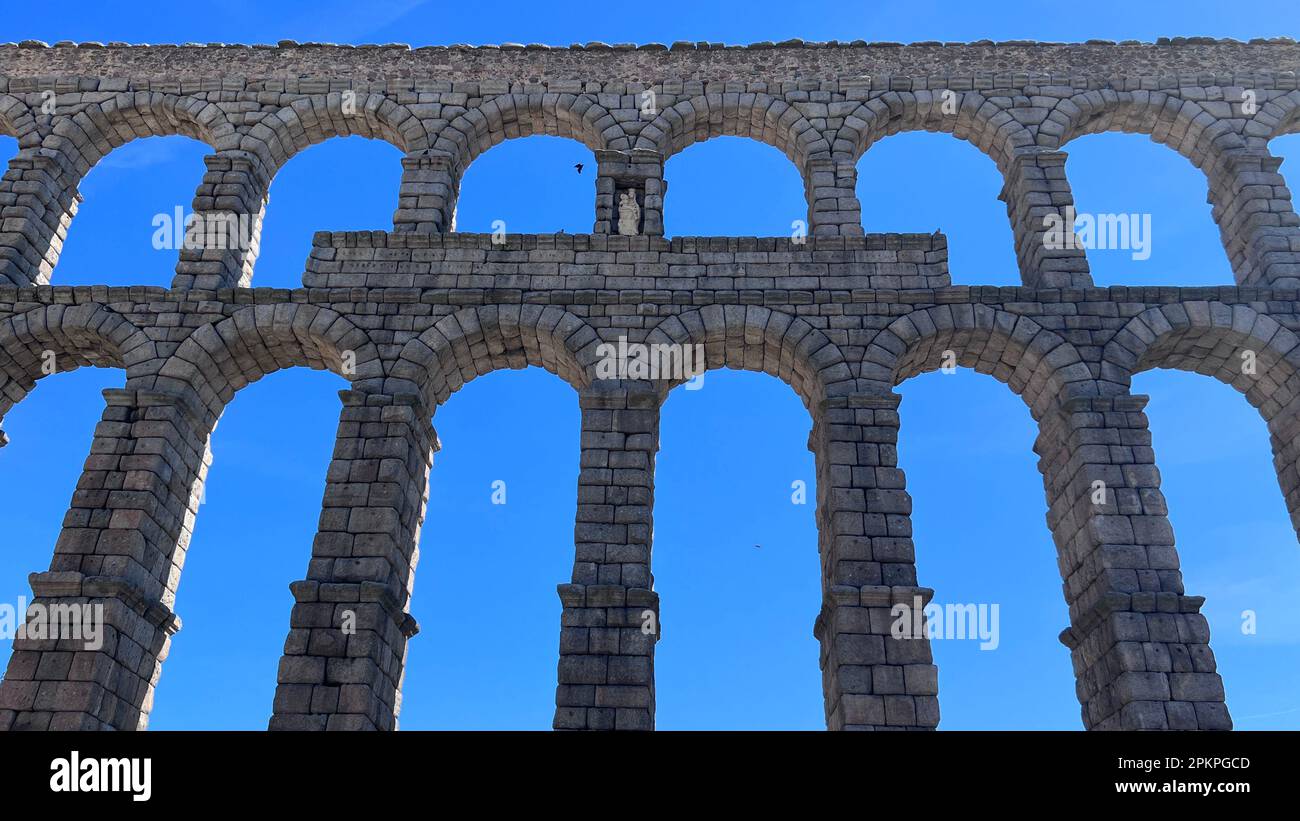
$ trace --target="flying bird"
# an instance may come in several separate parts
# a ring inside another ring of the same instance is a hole
[[[575,170],[576,168],[577,173],[581,174],[583,169],[584,165],[583,163],[578,163],[574,165]]]

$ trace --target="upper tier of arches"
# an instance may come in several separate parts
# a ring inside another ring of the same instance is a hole
[[[50,282],[62,235],[73,218],[79,182],[97,162],[132,139],[180,133],[209,145],[214,156],[194,203],[239,201],[257,211],[276,173],[303,149],[333,138],[355,135],[390,143],[405,155],[396,230],[450,229],[460,178],[481,153],[506,140],[540,134],[574,139],[593,151],[657,158],[661,178],[663,161],[699,141],[726,135],[753,139],[778,148],[804,178],[811,234],[860,235],[861,224],[840,229],[845,214],[857,214],[853,185],[856,162],[881,138],[904,131],[942,132],[967,141],[993,160],[1006,180],[1005,195],[1024,198],[1025,160],[1059,152],[1079,136],[1108,130],[1143,134],[1183,155],[1204,173],[1238,282],[1249,284],[1294,280],[1295,252],[1279,247],[1300,245],[1299,228],[1268,140],[1300,129],[1300,92],[1277,89],[1184,88],[1155,91],[1042,87],[1015,89],[869,89],[845,86],[809,90],[791,85],[704,84],[687,94],[660,84],[640,93],[611,93],[571,84],[525,86],[500,94],[382,92],[344,88],[319,94],[257,92],[67,91],[0,94],[0,133],[17,139],[19,148],[0,184],[0,197],[25,224],[24,230],[0,233],[9,281]],[[237,260],[226,267],[251,270],[251,260]],[[194,280],[179,280],[177,287],[194,287]]]

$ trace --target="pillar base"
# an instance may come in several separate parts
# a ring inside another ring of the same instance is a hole
[[[933,730],[939,723],[937,667],[933,664],[923,614],[910,615],[910,609],[919,605],[923,609],[933,596],[933,591],[922,587],[869,585],[860,587],[837,585],[831,588],[824,606],[815,623],[814,634],[823,646],[820,659],[827,700],[827,725],[830,730]],[[905,634],[895,636],[894,624],[900,619],[895,608],[900,605],[909,609],[904,617]]]
[[[660,636],[658,595],[653,590],[615,585],[562,584],[557,587],[563,606],[556,712],[552,728],[558,730],[654,730],[653,650]]]
[[[17,730],[145,730],[153,694],[172,637],[180,628],[180,619],[162,602],[151,599],[127,579],[66,571],[30,574],[35,599],[28,607],[21,635],[15,638],[13,654],[0,688],[0,728]]]

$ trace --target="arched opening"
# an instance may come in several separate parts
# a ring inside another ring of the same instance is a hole
[[[277,671],[293,602],[288,583],[304,578],[321,509],[322,495],[338,423],[338,391],[349,386],[340,376],[297,368],[273,373],[240,390],[227,407],[211,439],[212,460],[177,594],[176,608],[184,628],[174,636],[158,687],[149,728],[167,730],[265,730],[276,688]]]
[[[1234,284],[1234,276],[1207,198],[1208,184],[1204,173],[1175,151],[1140,134],[1108,132],[1086,135],[1070,142],[1064,149],[1069,153],[1066,167],[1079,217],[1074,228],[1085,248],[1094,282],[1099,286],[1118,285],[1140,286],[1159,285],[1185,287]],[[1091,247],[1084,233],[1089,222],[1093,225]]]
[[[277,172],[271,186],[253,280],[254,287],[302,288],[302,275],[315,231],[391,230],[402,173],[400,150],[384,141],[354,136],[329,139],[295,155]]]
[[[1283,159],[1279,171],[1287,182],[1288,189],[1293,193],[1300,184],[1300,119],[1293,126],[1294,132],[1281,135],[1270,141],[1269,146],[1270,153]]]
[[[1135,388],[1152,397],[1147,412],[1178,550],[1186,594],[1205,597],[1204,611],[1234,723],[1244,729],[1295,727],[1298,716],[1289,689],[1277,685],[1295,673],[1295,621],[1288,595],[1300,581],[1300,558],[1295,549],[1296,460],[1292,424],[1297,373],[1289,355],[1295,338],[1269,317],[1258,315],[1248,306],[1201,302],[1155,308],[1135,316],[1107,347],[1105,356],[1133,375]],[[1191,372],[1230,386],[1244,396],[1233,396],[1224,385],[1210,387]]]
[[[103,389],[121,387],[126,379],[121,369],[86,367],[40,379],[35,389],[3,416],[3,429],[9,440],[0,451],[0,495],[13,502],[5,506],[4,549],[0,551],[0,607],[13,610],[0,615],[6,628],[16,628],[33,598],[28,575],[48,571],[65,516],[89,455],[94,432],[104,410]],[[0,677],[6,668],[13,649],[13,632],[6,630],[0,634]]]
[[[904,396],[900,406],[899,457],[913,502],[912,521],[919,584],[935,591],[933,603],[943,609],[944,631],[929,643],[939,672],[940,730],[1073,730],[1082,728],[1070,653],[1058,640],[1059,632],[1070,624],[1051,532],[1043,525],[1044,491],[1033,448],[1038,428],[1023,400],[995,379],[958,368],[927,373],[907,380],[896,390]]]
[[[872,144],[859,161],[857,195],[861,204],[863,228],[869,233],[930,233],[941,230],[948,238],[949,268],[954,284],[985,285],[1021,285],[1014,240],[1005,205],[998,200],[1004,180],[996,164],[971,143],[948,134],[915,131],[896,134]]]
[[[1189,372],[1159,369],[1134,376],[1134,392],[1151,396],[1146,410],[1187,594],[1206,597],[1202,612],[1209,622],[1213,650],[1235,727],[1242,730],[1300,729],[1300,706],[1291,685],[1300,675],[1300,616],[1294,606],[1294,592],[1300,585],[1300,557],[1294,530],[1278,487],[1266,424],[1255,409],[1230,387]]]
[[[929,643],[938,667],[941,727],[987,727],[999,721],[1010,727],[1079,727],[1079,704],[1069,696],[1075,692],[1071,656],[1057,639],[1071,621],[1062,592],[1062,573],[1077,574],[1057,560],[1054,535],[1035,511],[1046,511],[1044,481],[1034,481],[1034,473],[1045,472],[1048,484],[1059,480],[1054,467],[1064,459],[1040,433],[1047,414],[1055,414],[1061,397],[1087,394],[1092,379],[1077,350],[1065,339],[1025,317],[979,305],[924,308],[896,320],[869,344],[862,371],[897,386],[920,374],[940,371],[902,392],[898,458],[909,479],[918,584],[935,591],[932,626],[940,635]],[[1041,683],[1040,692],[1024,698],[1025,709],[1010,703],[999,717],[984,705],[1018,689],[1026,678]],[[975,699],[967,695],[975,676],[997,676],[999,690],[979,684]],[[918,469],[908,449],[913,445],[934,461]],[[994,377],[1001,385],[960,375],[961,367]],[[973,545],[976,556],[960,552],[965,545]],[[965,692],[954,696],[944,681]],[[937,565],[934,556],[953,557]],[[1000,678],[1009,669],[1014,677]]]
[[[68,229],[67,238],[50,281],[54,286],[83,285],[131,286],[142,285],[170,288],[185,235],[185,221],[192,212],[195,189],[205,174],[204,156],[212,152],[210,146],[189,137],[176,135],[135,139],[111,151],[81,181],[78,189],[83,199]]]
[[[478,156],[465,171],[460,183],[456,214],[456,231],[489,234],[500,230],[511,234],[548,233],[588,234],[592,231],[597,167],[592,151],[576,140],[542,135],[506,140]]]
[[[555,713],[555,691],[561,608],[556,586],[570,581],[574,560],[575,489],[578,475],[580,418],[575,393],[563,380],[533,366],[518,372],[495,372],[476,378],[437,410],[433,421],[443,448],[434,456],[411,609],[422,630],[409,644],[399,723],[403,729],[549,730]]]
[[[822,605],[819,568],[814,457],[806,447],[811,418],[797,395],[773,376],[722,369],[705,373],[695,391],[688,385],[673,389],[663,407],[656,472],[654,563],[655,587],[661,598],[662,635],[655,654],[657,729],[825,729],[818,643],[811,628]]]
[[[768,144],[744,137],[722,136],[695,143],[669,158],[665,166],[666,194],[664,200],[665,234],[669,236],[761,236],[790,237],[799,229],[796,223],[802,223],[804,234],[809,233],[807,200],[799,170],[782,151]]]

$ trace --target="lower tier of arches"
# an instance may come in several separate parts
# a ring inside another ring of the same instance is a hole
[[[643,301],[630,312],[603,298],[554,304],[495,302],[487,294],[400,291],[248,292],[242,305],[216,293],[0,288],[0,409],[7,410],[46,374],[90,364],[125,368],[126,385],[106,391],[104,412],[48,571],[32,576],[37,604],[102,604],[111,639],[93,653],[41,638],[20,638],[0,689],[0,729],[143,729],[177,620],[175,594],[210,459],[209,437],[226,403],[244,386],[281,367],[326,367],[346,379],[320,519],[306,571],[297,583],[270,726],[285,729],[395,729],[408,640],[417,632],[408,603],[437,438],[431,423],[436,408],[461,386],[492,370],[536,365],[558,375],[578,392],[582,430],[572,578],[558,590],[563,609],[554,725],[566,729],[651,729],[654,725],[654,652],[662,628],[651,563],[659,410],[668,391],[691,373],[608,372],[610,351],[701,346],[698,367],[763,371],[789,383],[810,411],[816,470],[822,606],[816,618],[828,728],[840,729],[933,728],[939,723],[938,677],[925,633],[898,635],[896,616],[932,595],[917,574],[906,480],[897,464],[898,383],[918,373],[962,365],[995,376],[1023,398],[1039,428],[1037,452],[1070,620],[1060,637],[1072,654],[1084,726],[1097,729],[1228,729],[1231,725],[1199,597],[1185,591],[1140,397],[1128,391],[1132,374],[1157,366],[1197,370],[1236,387],[1268,419],[1284,495],[1295,501],[1294,439],[1300,316],[1295,292],[1228,289],[1089,291],[1066,303],[1060,291],[951,289],[895,295],[856,292],[812,302],[717,302],[696,307]]]

